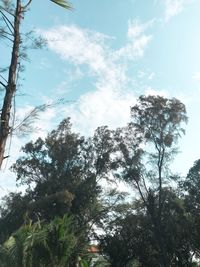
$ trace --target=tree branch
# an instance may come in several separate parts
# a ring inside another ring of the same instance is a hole
[[[4,10],[6,12],[10,15],[14,17],[15,17],[15,15],[1,6],[0,5],[0,9]]]
[[[13,43],[13,40],[5,34],[1,33],[1,36],[6,39],[7,39]]]
[[[27,4],[22,7],[23,12],[26,11],[26,10],[30,4],[31,4],[32,0],[29,0]]]
[[[0,81],[0,83],[6,90],[7,87],[4,83]]]
[[[10,27],[11,26],[14,31],[14,25],[13,24],[4,13],[0,10],[0,12],[7,26],[13,35],[12,29],[11,31]],[[7,25],[10,24],[10,26]]]
[[[0,77],[7,83],[9,82],[0,74]]]

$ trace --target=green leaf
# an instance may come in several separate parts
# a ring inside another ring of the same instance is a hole
[[[89,263],[85,260],[81,260],[80,265],[81,263],[81,267],[89,267]]]
[[[66,9],[72,9],[72,7],[70,3],[68,1],[64,0],[50,0],[50,1],[55,3],[60,6]]]

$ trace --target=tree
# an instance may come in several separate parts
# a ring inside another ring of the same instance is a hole
[[[103,252],[111,263],[111,266],[122,266],[126,267],[131,266],[153,266],[157,267],[160,266],[160,260],[159,251],[155,237],[151,219],[145,211],[145,204],[140,200],[138,201],[134,201],[132,205],[132,211],[128,210],[126,214],[122,216],[120,211],[117,217],[111,221],[105,230],[105,234],[100,237],[100,242]],[[193,227],[187,215],[187,212],[184,207],[184,200],[178,196],[176,192],[172,189],[168,188],[164,190],[166,200],[164,204],[162,217],[164,222],[162,230],[166,248],[166,252],[169,259],[169,266],[174,267],[184,267],[195,266],[193,245],[191,235]]]
[[[0,239],[1,243],[7,239],[22,226],[31,220],[33,223],[39,220],[49,223],[56,217],[62,217],[66,214],[73,217],[74,231],[76,238],[76,245],[71,256],[71,265],[74,267],[79,254],[84,255],[89,241],[93,236],[93,229],[95,224],[100,223],[104,215],[110,209],[105,208],[101,199],[102,187],[99,182],[102,179],[106,179],[110,169],[110,156],[113,149],[111,132],[105,127],[98,128],[93,137],[87,139],[72,131],[71,124],[69,119],[65,119],[60,124],[58,128],[49,133],[45,139],[38,138],[35,142],[30,142],[23,147],[24,154],[13,166],[13,171],[16,171],[18,185],[23,185],[27,188],[25,194],[12,194],[5,198],[4,204],[1,205],[0,228]]]
[[[85,138],[73,132],[72,133],[70,119],[64,119],[55,131],[54,129],[43,141],[40,137],[34,142],[27,143],[23,149],[24,156],[18,159],[13,166],[13,171],[15,171],[17,175],[17,180],[19,184],[27,186],[27,193],[31,196],[32,202],[36,203],[40,200],[42,200],[39,206],[38,204],[39,211],[32,209],[32,216],[36,218],[39,216],[42,219],[50,220],[55,216],[61,216],[70,210],[68,208],[61,194],[61,199],[58,198],[55,206],[55,199],[49,198],[47,202],[43,199],[67,190],[71,195],[72,205],[71,203],[70,211],[80,217],[80,221],[85,221],[91,214],[87,214],[88,206],[92,201],[94,205],[97,194],[100,192],[100,188],[97,183],[96,166],[96,158],[94,148],[91,140],[85,140]]]
[[[199,187],[200,189],[200,160],[196,160],[193,165],[190,169],[186,177],[183,181],[180,182],[180,186],[179,188],[181,192],[182,197],[184,198],[184,202],[185,208],[190,219],[192,227],[192,230],[190,234],[192,242],[193,252],[198,259],[200,256],[200,243],[199,239],[200,231],[200,192]]]
[[[142,214],[127,214],[125,218],[118,218],[112,222],[112,228],[108,226],[106,230],[106,234],[100,238],[100,245],[103,252],[107,257],[110,262],[112,267],[122,267],[120,266],[128,267],[130,263],[139,263],[135,266],[157,266],[157,262],[158,254],[155,249],[155,241],[152,234],[151,228],[151,224],[146,216]]]
[[[116,172],[116,176],[126,181],[134,187],[142,200],[145,206],[147,212],[150,217],[156,242],[158,247],[160,258],[160,266],[166,267],[169,266],[169,260],[166,249],[166,243],[163,234],[163,215],[166,198],[164,193],[164,189],[168,182],[177,177],[170,174],[169,167],[169,163],[176,152],[176,147],[175,145],[178,139],[184,132],[182,126],[187,120],[185,105],[175,98],[169,99],[159,96],[141,96],[135,106],[131,108],[132,122],[125,128],[117,130],[116,137],[120,153],[118,159],[118,163],[120,167],[118,172]]]
[[[0,84],[5,93],[3,98],[3,102],[1,107],[0,124],[0,169],[4,159],[7,155],[5,157],[5,152],[6,144],[8,137],[13,131],[13,125],[11,125],[11,112],[13,99],[17,89],[17,82],[18,74],[20,70],[21,66],[21,62],[25,56],[24,52],[22,51],[23,47],[23,40],[21,34],[21,21],[30,5],[32,0],[27,1],[24,5],[22,0],[8,1],[10,0],[1,0],[0,11],[2,25],[0,28],[0,37],[5,39],[11,42],[11,49],[10,62],[8,67],[1,68],[1,72],[7,72],[0,76]],[[49,0],[67,9],[71,8],[70,4],[64,0]]]
[[[106,235],[101,239],[104,251],[111,261],[112,266],[157,266],[161,267],[174,266],[193,266],[193,255],[198,256],[193,247],[194,242],[190,234],[193,225],[184,206],[184,200],[170,186],[169,182],[176,182],[177,177],[170,172],[169,164],[176,152],[176,144],[180,136],[184,133],[183,125],[187,120],[185,106],[177,99],[169,99],[158,96],[141,96],[135,106],[131,108],[132,122],[125,127],[110,131],[106,126],[97,128],[93,137],[85,138],[72,131],[72,127],[69,119],[63,120],[57,128],[48,134],[45,139],[39,138],[34,142],[30,142],[23,147],[23,156],[18,159],[11,169],[16,173],[18,184],[27,186],[25,194],[12,195],[6,199],[5,204],[1,209],[0,228],[0,237],[3,242],[21,226],[31,220],[35,223],[39,220],[49,224],[57,216],[61,217],[66,214],[73,217],[76,240],[76,245],[71,256],[71,265],[76,264],[78,255],[82,258],[84,264],[84,257],[89,240],[98,234],[94,235],[93,226],[100,226],[106,231]],[[126,203],[116,207],[118,197],[114,189],[109,196],[108,202],[103,194],[102,180],[112,181],[116,179],[122,180],[132,187],[135,200],[132,210],[129,204],[126,210]],[[112,210],[107,209],[112,206]]]

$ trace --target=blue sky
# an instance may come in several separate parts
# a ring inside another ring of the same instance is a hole
[[[67,11],[53,4],[49,0],[41,1],[34,0],[32,5],[23,22],[24,31],[34,29],[47,40],[47,46],[42,50],[34,50],[29,52],[30,62],[26,64],[23,85],[17,98],[18,108],[17,117],[20,118],[36,105],[54,101],[63,97],[69,103],[55,107],[44,112],[36,123],[38,130],[25,139],[14,137],[11,152],[11,156],[3,173],[2,186],[5,190],[13,190],[16,178],[7,170],[19,153],[20,147],[28,140],[34,140],[40,135],[44,137],[50,129],[54,127],[65,117],[71,116],[75,129],[86,135],[90,135],[97,126],[108,125],[112,128],[125,125],[129,120],[129,114],[130,106],[134,105],[136,98],[141,94],[159,94],[169,97],[176,97],[185,103],[189,118],[189,122],[186,128],[186,135],[179,143],[181,153],[177,156],[172,169],[185,175],[195,160],[200,158],[199,140],[200,132],[199,118],[200,114],[200,18],[199,14],[200,6],[200,1],[196,0],[72,0],[74,11]]]

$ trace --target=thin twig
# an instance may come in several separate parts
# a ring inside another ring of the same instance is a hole
[[[0,74],[0,77],[7,83],[9,82]]]
[[[6,90],[7,87],[4,83],[0,81],[0,83]]]
[[[7,36],[2,33],[1,32],[1,36],[6,39],[7,39],[13,43],[13,40]]]
[[[8,29],[9,29],[10,33],[8,33],[6,32],[7,34],[9,34],[9,35],[13,36],[14,34],[13,34],[13,31],[11,29],[7,21],[6,21],[6,19],[3,17],[3,19]],[[5,31],[4,32],[5,32]]]
[[[6,12],[10,15],[14,17],[15,17],[15,15],[1,6],[0,5],[0,9],[4,10]]]
[[[13,37],[15,36],[11,33],[4,30],[3,29],[0,33],[0,34],[4,33],[2,34],[6,34]]]
[[[22,7],[23,11],[26,11],[26,8],[31,4],[32,0],[29,0],[27,4],[26,5]]]
[[[0,14],[1,13],[6,24],[9,28],[11,32],[12,32],[10,28],[10,27],[11,26],[14,31],[14,27],[13,24],[4,13],[0,10]],[[9,27],[7,23],[8,23],[10,24],[11,25]]]

